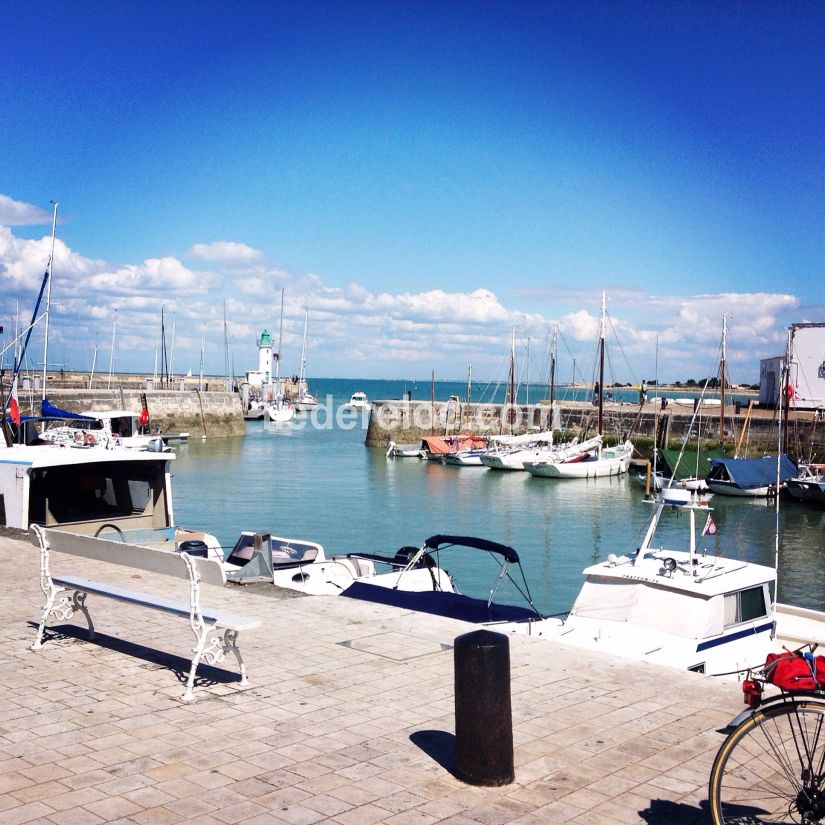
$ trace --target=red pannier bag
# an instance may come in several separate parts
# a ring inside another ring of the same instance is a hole
[[[807,659],[799,654],[791,652],[773,653],[768,655],[765,663],[766,675],[767,680],[784,691],[814,691],[825,687],[825,656],[820,655]]]

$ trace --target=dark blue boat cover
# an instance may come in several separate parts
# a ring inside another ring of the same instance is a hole
[[[541,617],[536,611],[529,608],[511,605],[493,604],[488,606],[486,600],[474,598],[462,594],[436,591],[411,592],[399,590],[356,581],[341,593],[342,596],[432,614],[479,624],[497,621],[520,621],[535,620]]]
[[[84,421],[95,421],[95,418],[63,410],[53,406],[46,398],[41,401],[41,416],[45,418],[56,418],[77,420]]]
[[[742,489],[747,489],[764,486],[775,483],[777,479],[777,456],[765,456],[760,458],[749,459],[739,458],[721,458],[712,460],[712,465],[724,465],[735,486]],[[779,464],[779,479],[781,483],[798,475],[798,468],[786,454],[781,454]]]

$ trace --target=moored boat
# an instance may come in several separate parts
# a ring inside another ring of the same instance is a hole
[[[311,595],[339,595],[357,581],[382,590],[399,588],[403,591],[416,592],[437,590],[452,593],[453,584],[447,572],[420,559],[411,564],[411,559],[418,548],[403,547],[391,555],[354,552],[327,556],[322,545],[311,541],[272,536],[267,533],[256,533],[243,531],[228,555],[224,566],[229,581],[239,584],[267,581],[277,586]]]
[[[800,501],[822,505],[825,505],[825,464],[808,464],[801,466],[799,475],[787,479],[786,488],[789,495]]]
[[[371,405],[365,393],[361,391],[356,391],[351,397],[347,405],[350,409],[368,411],[371,409]]]
[[[778,486],[783,488],[789,479],[797,476],[799,471],[796,465],[787,455],[776,456],[764,456],[760,458],[713,458],[711,470],[706,479],[708,487],[711,491],[724,495],[742,497],[765,497],[776,492]]]

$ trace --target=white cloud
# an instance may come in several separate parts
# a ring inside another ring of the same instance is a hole
[[[5,195],[0,194],[0,225],[7,226],[21,226],[47,224],[52,224],[53,213],[36,206],[15,200]]]
[[[209,244],[199,243],[193,245],[188,253],[190,257],[224,265],[258,263],[264,259],[263,253],[243,243],[227,241],[217,241]]]
[[[82,256],[56,239],[51,332],[66,350],[65,359],[71,368],[87,368],[94,338],[110,336],[114,309],[118,309],[119,369],[151,370],[162,306],[166,311],[168,337],[172,312],[176,318],[176,361],[197,364],[202,332],[207,336],[207,371],[224,371],[224,327],[238,373],[257,366],[256,340],[265,328],[277,337],[281,287],[286,284],[283,347],[285,371],[298,370],[305,307],[309,307],[309,362],[312,374],[377,376],[426,375],[434,368],[440,377],[460,377],[471,362],[478,378],[499,374],[509,355],[512,328],[518,329],[517,348],[523,354],[527,336],[531,337],[532,375],[545,374],[539,364],[553,319],[535,308],[556,309],[563,340],[559,345],[560,374],[569,375],[570,359],[576,358],[578,374],[589,374],[598,332],[599,290],[533,290],[523,302],[529,312],[507,305],[497,293],[485,288],[458,292],[440,288],[394,293],[372,289],[359,282],[334,287],[315,274],[297,276],[268,265],[259,252],[241,243],[195,244],[192,256],[211,261],[209,271],[192,270],[176,257],[151,257],[140,263],[114,264]],[[651,295],[629,287],[608,288],[608,341],[618,381],[653,377],[657,359],[661,381],[714,374],[724,313],[730,313],[728,355],[741,374],[733,380],[756,380],[759,358],[781,352],[785,330],[800,302],[792,295],[777,293],[730,293],[672,296]],[[0,226],[0,318],[10,319],[20,298],[22,316],[30,312],[49,258],[51,235],[31,240],[16,237],[10,228]]]
[[[149,258],[140,265],[125,265],[113,270],[104,270],[93,275],[84,283],[84,288],[110,295],[126,295],[150,290],[155,292],[158,307],[166,297],[174,301],[175,294],[204,294],[221,280],[215,273],[194,271],[186,267],[175,257]]]

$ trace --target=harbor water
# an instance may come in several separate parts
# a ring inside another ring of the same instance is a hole
[[[535,605],[545,614],[562,613],[570,607],[581,584],[581,569],[612,554],[627,553],[640,545],[653,512],[640,487],[627,476],[589,480],[537,479],[524,472],[497,472],[481,467],[458,467],[412,458],[386,458],[384,450],[364,447],[368,414],[339,412],[354,390],[363,389],[371,399],[401,397],[407,382],[331,381],[311,384],[321,401],[328,395],[337,414],[317,417],[325,426],[312,426],[312,420],[296,418],[297,426],[247,422],[246,437],[190,441],[179,448],[172,466],[176,523],[214,533],[228,551],[241,530],[264,530],[281,537],[309,539],[321,543],[328,554],[363,552],[390,555],[405,544],[418,546],[431,534],[475,535],[515,547],[521,557]],[[715,496],[710,502],[718,531],[699,540],[700,551],[774,565],[778,524],[779,600],[825,610],[825,511],[783,499],[778,514],[772,502]],[[497,568],[484,554],[468,552],[441,561],[463,592],[485,597],[494,583]],[[688,550],[688,518],[686,513],[663,514],[655,545]],[[439,384],[438,401],[458,392],[460,385]],[[515,594],[503,588],[497,598],[516,601]]]

